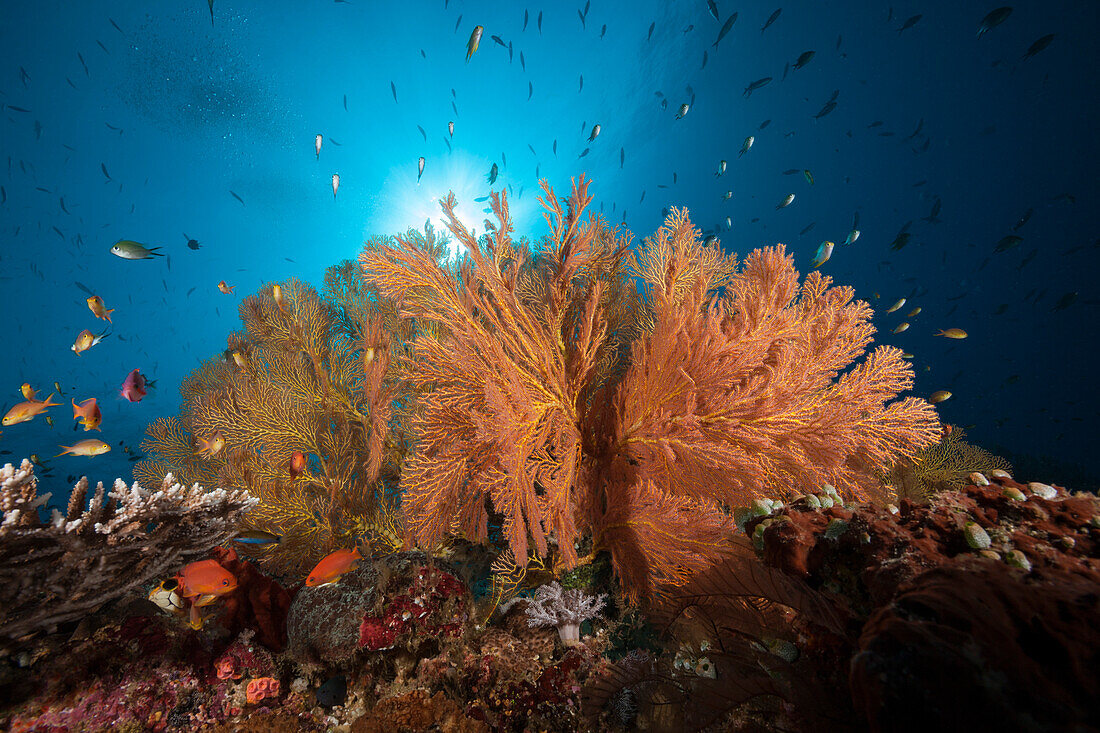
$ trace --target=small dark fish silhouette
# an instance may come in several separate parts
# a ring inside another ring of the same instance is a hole
[[[460,13],[457,20],[455,25],[454,32],[457,33],[457,31],[461,24],[462,18],[463,17]]]
[[[902,26],[898,30],[899,35],[904,31],[915,26],[918,21],[923,17],[922,14],[918,14],[913,16],[906,20]]]
[[[583,75],[582,73],[579,77],[579,89],[578,91],[579,93],[583,91]]]
[[[96,294],[85,285],[78,281],[74,281],[74,283],[77,287],[91,296]]]
[[[702,70],[706,66],[708,59],[708,54],[706,50],[704,50],[703,53],[702,66],[701,64],[700,70]]]
[[[492,35],[491,38],[494,42],[501,46],[506,48],[506,45],[501,38],[497,35]]]
[[[1049,34],[1040,38],[1034,42],[1023,56],[1022,59],[1026,60],[1034,56],[1049,46],[1054,38],[1056,34]]]
[[[103,51],[109,55],[110,55],[110,53],[104,45],[98,40],[97,39],[97,43]]]
[[[208,3],[212,27],[214,27],[214,21],[213,8],[214,0],[208,0]]]
[[[651,40],[652,35],[655,28],[655,22],[656,21],[652,22],[649,28],[647,36],[647,41]]]
[[[245,205],[245,203],[241,197],[231,190],[229,191],[231,195],[243,205]]]
[[[124,31],[122,31],[122,30],[114,20],[110,18],[108,18],[109,21],[114,28],[120,32],[118,33],[125,35]]]
[[[621,147],[620,150],[620,167],[622,170],[625,160],[625,149]]]
[[[198,250],[201,246],[199,242],[195,239],[191,238],[185,233],[183,235],[187,241],[187,245],[190,249],[194,250]]]
[[[715,0],[707,0],[708,9],[710,13],[715,20],[719,20],[719,14],[717,6]]]
[[[489,173],[487,177],[490,185],[495,184],[498,176],[499,170],[497,164],[493,163]]]
[[[29,113],[31,111],[28,109],[11,105],[7,105],[6,108],[13,111],[25,113]]]
[[[107,181],[111,181],[112,180],[106,168],[104,163],[101,163],[101,169]]]
[[[520,60],[521,64],[521,68],[524,72],[525,70],[525,61],[523,52],[521,51],[519,55]]]
[[[761,34],[768,29],[767,28],[774,23],[782,12],[782,8],[779,8],[772,13],[767,20],[761,30]]]
[[[543,13],[544,12],[540,11],[537,20],[537,25],[540,36],[541,36],[541,29],[542,23]]]
[[[587,156],[590,150],[590,149],[586,147],[578,157],[578,159],[582,158]]]
[[[347,94],[343,95],[343,106],[346,112],[347,110]]]
[[[738,13],[734,12],[724,23],[715,41],[712,45],[712,47],[716,48],[721,40],[728,34],[738,17]]]
[[[528,101],[530,101],[532,97],[533,93],[533,86],[532,82],[529,81],[529,92]]]
[[[78,59],[79,59],[85,71],[86,76],[90,76],[89,69],[82,56],[78,51],[77,53]]]
[[[391,83],[391,91],[396,104],[398,101],[395,84],[392,80]]]
[[[1012,12],[1013,8],[1008,6],[995,9],[985,16],[979,25],[977,32],[977,38],[981,38],[986,33],[1006,20]]]
[[[772,77],[766,77],[753,81],[744,91],[744,97],[749,98],[752,92],[765,86],[772,81]]]
[[[806,51],[801,54],[793,65],[793,70],[798,70],[805,66],[815,56],[815,51],[811,50],[810,51]]]
[[[520,32],[524,32],[527,26],[529,17],[529,14],[527,9],[525,9],[524,14],[524,18],[523,26]]]
[[[421,133],[423,137],[425,142],[426,142],[427,139],[426,132],[422,126],[418,125],[417,124],[417,128]]]
[[[836,108],[837,104],[833,101],[828,101],[822,108],[815,116],[815,119],[819,119],[829,114]]]

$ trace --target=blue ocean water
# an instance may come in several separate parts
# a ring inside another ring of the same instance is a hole
[[[654,232],[666,207],[687,206],[695,223],[738,254],[783,241],[805,273],[823,240],[837,243],[823,270],[876,307],[877,339],[914,353],[917,395],[948,389],[954,396],[938,406],[944,421],[968,427],[969,440],[1041,473],[1021,478],[1097,486],[1091,451],[1100,402],[1093,369],[1098,308],[1097,125],[1100,7],[1091,1],[1017,2],[1004,22],[976,37],[994,2],[715,2],[716,19],[705,2],[368,2],[188,2],[3,2],[0,23],[0,299],[5,347],[0,366],[0,413],[22,400],[18,387],[28,381],[44,396],[60,384],[63,406],[34,421],[2,428],[3,461],[35,454],[53,471],[46,487],[65,492],[69,477],[128,478],[148,422],[178,412],[180,381],[240,327],[236,304],[264,283],[296,276],[319,286],[326,267],[357,255],[365,238],[441,221],[437,200],[453,189],[465,222],[481,231],[488,172],[497,164],[496,190],[507,189],[517,231],[537,237],[546,231],[536,196],[540,176],[564,195],[573,176],[591,176],[595,207],[642,238]],[[69,349],[79,331],[106,327],[88,311],[85,287],[116,309],[109,337],[79,356]],[[96,396],[103,411],[102,433],[73,432],[70,402]],[[140,404],[118,398],[120,383],[136,367],[157,384]],[[94,435],[115,448],[103,456],[52,458],[61,448]],[[159,247],[165,257],[124,261],[108,251],[121,238]],[[467,40],[476,25],[485,27],[479,50],[465,62]],[[964,328],[970,337],[957,342],[933,335],[943,328]],[[907,332],[890,333],[918,305]],[[859,239],[844,246],[857,214]],[[1029,55],[1029,48],[1051,33],[1050,44]],[[892,315],[885,309],[904,296],[908,303]],[[418,186],[417,158],[427,162]]]

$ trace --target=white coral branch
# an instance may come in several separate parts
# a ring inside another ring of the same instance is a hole
[[[67,514],[56,510],[46,523],[39,518],[38,509],[49,495],[38,496],[33,464],[25,459],[17,470],[9,463],[0,470],[0,647],[76,619],[195,558],[201,557],[230,537],[241,514],[260,502],[246,491],[219,489],[207,491],[197,484],[184,488],[168,473],[159,489],[151,491],[134,482],[131,487],[119,478],[108,493],[101,481],[85,507],[88,481],[83,477],[74,487]]]
[[[564,590],[558,581],[539,587],[533,599],[529,599],[525,610],[529,626],[556,626],[563,643],[567,646],[579,645],[579,625],[585,621],[599,617],[606,601],[607,595],[592,596],[579,589]]]

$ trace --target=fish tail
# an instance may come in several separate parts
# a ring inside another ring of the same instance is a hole
[[[54,397],[56,393],[51,393],[49,397],[45,398],[47,399],[41,402],[44,407],[58,406],[62,403],[53,403],[49,401]]]
[[[60,445],[58,446],[61,447],[65,449],[62,453],[57,454],[54,458],[59,457],[66,454],[71,452],[72,451],[72,447],[68,446]]]

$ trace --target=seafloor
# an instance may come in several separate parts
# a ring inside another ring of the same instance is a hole
[[[215,548],[213,556],[239,579],[238,591],[213,605],[201,631],[153,604],[141,589],[47,633],[9,642],[0,664],[0,726],[7,731],[436,731],[713,730],[750,731],[927,730],[1088,731],[1100,724],[1100,499],[1040,483],[1020,484],[1003,471],[971,474],[969,486],[934,494],[928,504],[904,499],[898,505],[846,504],[827,491],[782,505],[759,501],[737,514],[743,533],[732,560],[701,574],[662,602],[631,609],[618,594],[605,558],[563,576],[556,590],[502,605],[484,626],[476,622],[486,605],[470,591],[480,559],[407,552],[365,563],[332,586],[287,588],[229,549]],[[579,642],[569,644],[568,620],[580,615]]]

